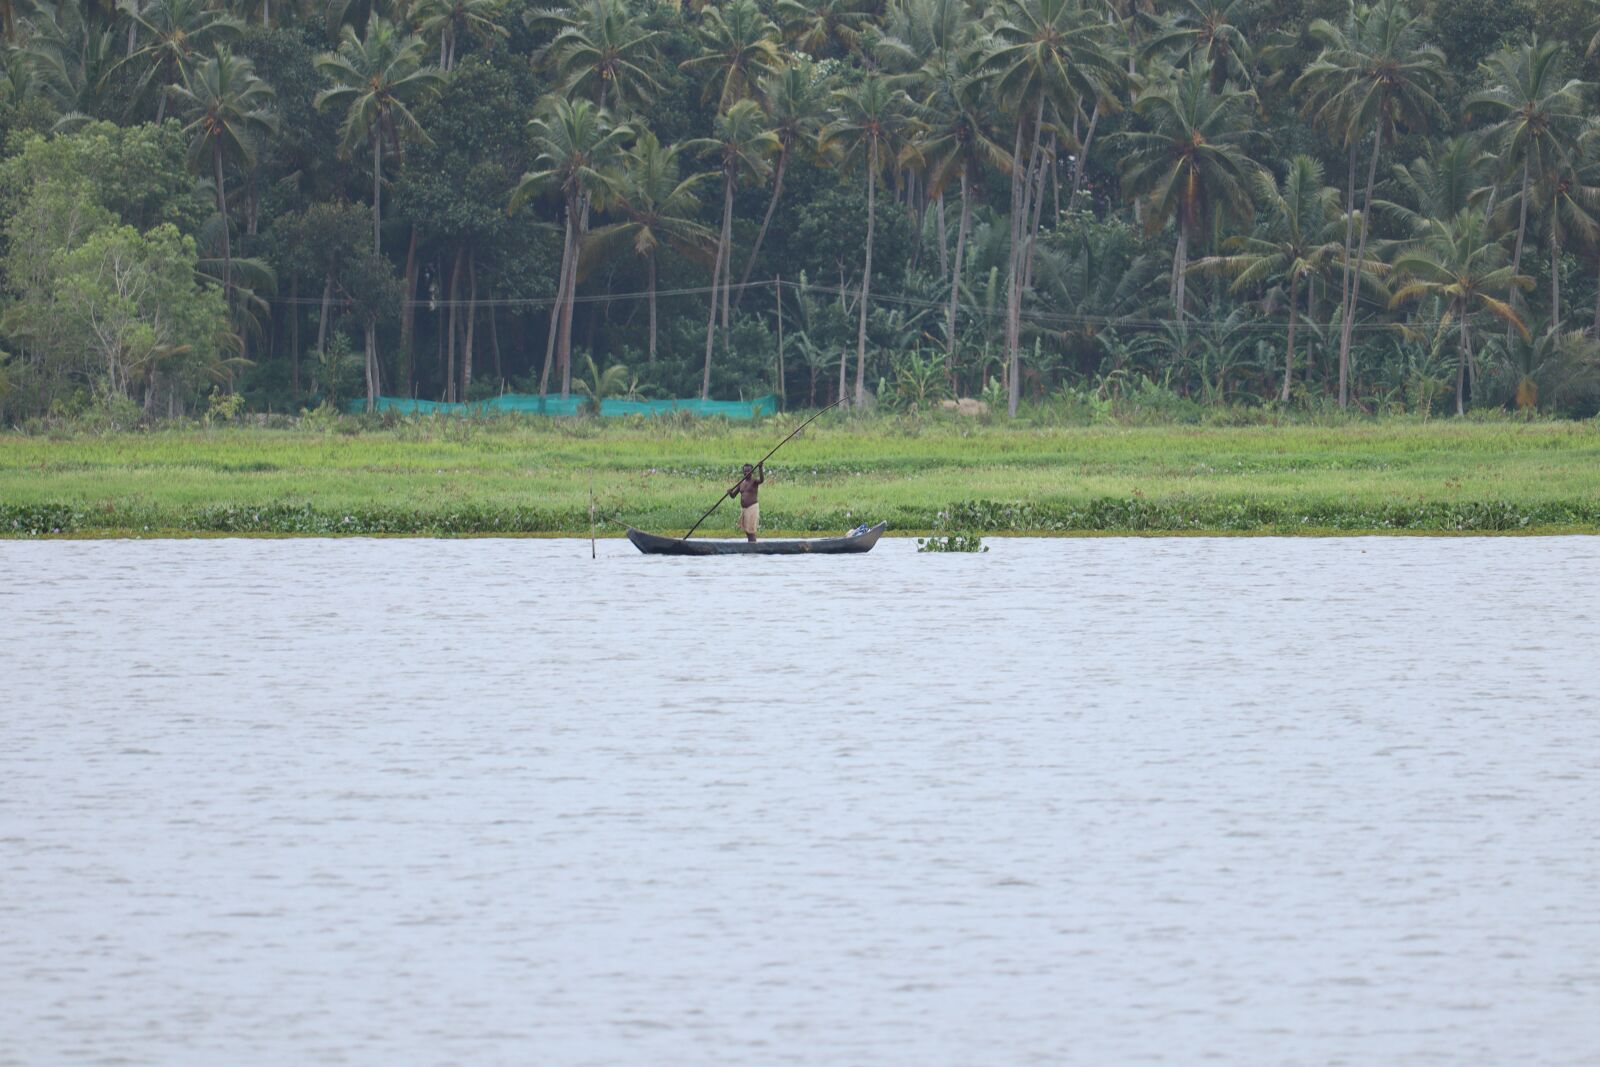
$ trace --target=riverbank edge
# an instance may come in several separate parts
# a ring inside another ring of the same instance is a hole
[[[1071,540],[1099,539],[1288,538],[1299,539],[1527,537],[1600,537],[1600,526],[1555,525],[1502,530],[1484,529],[1410,529],[1307,527],[1265,527],[1248,530],[1213,529],[1157,530],[1026,530],[984,531],[981,536],[992,541],[1019,538]],[[148,540],[214,540],[237,539],[260,540],[473,540],[480,539],[588,541],[588,531],[489,531],[438,533],[408,532],[297,533],[291,532],[190,530],[179,528],[99,528],[35,534],[0,531],[0,542]],[[763,540],[804,539],[839,536],[839,530],[764,530]],[[926,529],[887,530],[884,540],[910,540],[950,532]],[[627,532],[612,530],[593,534],[596,541],[625,541]],[[730,540],[722,536],[710,540]]]

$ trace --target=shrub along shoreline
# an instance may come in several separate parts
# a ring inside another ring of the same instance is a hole
[[[1339,425],[1228,428],[996,426],[948,420],[839,420],[808,430],[775,459],[762,507],[769,533],[831,534],[868,520],[887,520],[894,535],[965,531],[989,535],[1400,534],[1600,532],[1600,431],[1591,423],[1365,421]],[[791,426],[787,416],[748,428],[710,422],[628,425],[522,420],[491,424],[403,422],[384,427],[357,422],[330,429],[170,428],[150,432],[0,437],[0,537],[588,535],[591,483],[601,536],[616,536],[627,523],[663,531],[685,528],[712,502],[741,462],[756,458]],[[707,523],[707,536],[729,536],[732,511]]]

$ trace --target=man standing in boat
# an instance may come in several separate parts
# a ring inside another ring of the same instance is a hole
[[[737,527],[745,533],[748,542],[754,543],[757,539],[757,532],[759,524],[759,503],[758,498],[759,486],[764,483],[764,466],[745,464],[743,468],[743,476],[737,486],[729,490],[728,497],[739,496],[741,509]]]

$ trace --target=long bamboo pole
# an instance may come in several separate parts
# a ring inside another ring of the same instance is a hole
[[[790,440],[823,414],[842,403],[846,398],[842,396],[832,403],[814,414],[770,450],[754,467],[759,468]],[[738,486],[741,482],[736,482],[733,486],[721,493],[716,501],[679,540],[686,541],[705,520],[712,515]]]

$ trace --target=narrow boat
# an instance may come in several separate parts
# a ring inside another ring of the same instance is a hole
[[[628,539],[643,553],[658,555],[696,556],[746,554],[852,554],[869,552],[887,528],[885,522],[846,536],[809,540],[768,541],[722,540],[686,540],[647,533],[630,527],[627,532]]]

